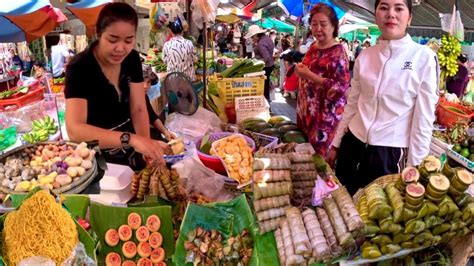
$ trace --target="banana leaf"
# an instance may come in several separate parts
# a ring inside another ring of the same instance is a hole
[[[113,251],[122,254],[121,247],[122,241],[116,247],[111,247],[106,244],[104,237],[107,230],[113,228],[118,229],[120,225],[127,224],[127,217],[132,212],[138,213],[142,219],[142,225],[144,225],[147,217],[153,214],[159,216],[161,223],[161,227],[159,231],[163,237],[163,242],[162,246],[165,250],[166,254],[165,258],[170,258],[174,251],[174,247],[173,228],[171,218],[171,206],[138,207],[122,207],[108,206],[93,202],[91,202],[90,210],[91,224],[92,228],[98,236],[99,242],[99,247],[97,253],[97,257],[99,265],[105,264],[105,258],[108,253]],[[133,234],[132,241],[138,242],[135,237],[135,230],[133,230]],[[138,261],[138,254],[136,258]],[[123,256],[122,260],[126,258]]]
[[[185,263],[186,253],[184,249],[184,242],[189,231],[199,226],[207,230],[214,229],[220,231],[225,240],[231,236],[235,236],[245,229],[248,229],[253,236],[254,244],[250,265],[277,265],[279,264],[277,251],[273,233],[269,233],[262,235],[259,234],[258,227],[244,194],[230,201],[200,205],[189,203],[180,230],[180,234],[177,241],[176,251],[173,257],[173,262],[177,265],[192,265],[192,263]]]
[[[84,218],[89,204],[89,198],[84,195],[67,195],[66,199],[63,203],[63,207],[67,210],[73,218],[78,232],[79,240],[84,246],[87,254],[90,257],[95,261],[97,261],[96,254],[96,243],[89,233],[80,226],[75,217],[80,216],[78,217]],[[30,197],[35,193],[41,189],[37,188],[26,194],[10,194],[13,206],[17,209],[21,206],[22,202]],[[4,223],[7,214],[0,216],[0,231],[3,231]],[[0,240],[0,254],[3,254],[3,244]],[[0,262],[0,266],[5,264],[1,258]],[[66,203],[69,199],[69,201],[66,205]]]
[[[71,195],[65,194],[67,195],[63,195],[65,199],[63,204],[70,213],[72,217],[76,218],[79,217],[83,219],[86,217],[87,210],[90,204],[90,200],[88,196],[84,195]],[[21,203],[26,198],[28,194],[10,194],[10,199],[11,197],[13,207],[17,208]]]

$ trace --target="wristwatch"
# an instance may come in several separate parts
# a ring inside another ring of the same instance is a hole
[[[132,146],[130,146],[131,134],[127,132],[123,133],[120,137],[120,139],[122,146],[122,148],[127,149],[128,149]]]

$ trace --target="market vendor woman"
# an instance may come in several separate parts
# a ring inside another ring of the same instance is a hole
[[[150,139],[149,118],[146,107],[141,63],[138,52],[133,49],[135,42],[138,19],[135,10],[126,3],[112,3],[105,6],[99,14],[96,29],[98,40],[83,52],[74,57],[67,68],[65,92],[66,100],[66,124],[69,137],[71,141],[76,142],[98,140],[107,162],[126,164],[136,168],[141,156],[135,156],[135,151],[145,156],[148,160],[161,163],[164,149],[168,146],[164,143]]]

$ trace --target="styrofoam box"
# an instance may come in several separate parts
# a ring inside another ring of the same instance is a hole
[[[100,188],[102,192],[104,190],[109,191],[113,191],[122,190],[132,182],[133,177],[134,173],[132,169],[128,166],[124,165],[113,164],[107,163],[107,168],[108,168],[105,172],[103,177],[100,181]]]
[[[127,203],[133,196],[131,192],[131,185],[134,173],[130,167],[123,165],[111,164],[107,164],[108,170],[105,171],[103,178],[99,181],[100,187],[100,194],[95,198],[90,198],[93,200],[105,204],[123,203]]]

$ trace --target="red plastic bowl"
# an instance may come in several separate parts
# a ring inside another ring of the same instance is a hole
[[[199,148],[201,145],[201,141],[203,137],[198,137],[195,142],[198,156],[202,163],[207,167],[213,170],[217,173],[224,175],[227,174],[225,169],[219,157],[206,154],[201,152]],[[215,141],[229,136],[235,134],[230,132],[219,132],[210,134],[209,139],[210,143],[213,143]],[[253,151],[255,148],[255,144],[253,140],[249,137],[243,136],[252,149]]]

